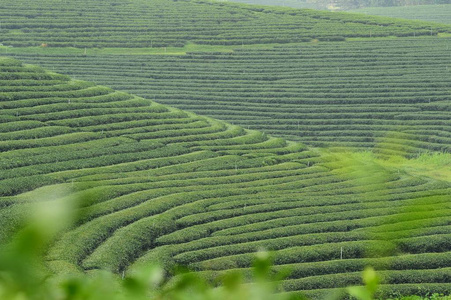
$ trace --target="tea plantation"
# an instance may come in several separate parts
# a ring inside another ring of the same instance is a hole
[[[215,45],[234,45],[303,42],[314,39],[325,40],[343,40],[348,37],[389,36],[398,36],[429,35],[432,29],[433,34],[451,32],[450,25],[405,20],[341,13],[334,13],[310,10],[247,5],[206,1],[170,0],[133,0],[117,1],[113,0],[97,1],[76,0],[68,1],[39,0],[31,1],[2,0],[0,8],[0,43],[15,47],[34,46],[61,47],[147,47],[182,46],[188,43]]]
[[[15,54],[21,59],[88,80],[186,110],[224,120],[247,128],[259,130],[314,146],[335,146],[361,148],[371,148],[378,144],[384,144],[384,152],[412,156],[424,151],[450,151],[451,139],[450,91],[451,87],[451,38],[402,38],[401,39],[314,43],[280,46],[263,49],[236,48],[233,52],[192,52],[185,55],[82,55],[62,55],[42,52],[38,54]],[[398,132],[397,136],[386,137],[388,132]]]
[[[273,258],[272,274],[284,273],[279,295],[324,299],[345,287],[362,284],[361,270],[372,265],[381,279],[377,296],[451,294],[451,97],[451,24],[342,13],[202,0],[172,0],[32,1],[2,0],[0,4],[0,53],[0,104],[0,298],[4,295],[3,282],[18,284],[2,267],[17,231],[25,232],[23,224],[42,203],[49,212],[63,204],[72,208],[75,222],[67,222],[48,248],[40,249],[51,281],[70,274],[87,274],[86,278],[97,278],[105,269],[124,285],[144,268],[157,264],[165,269],[164,281],[171,287],[182,275],[176,272],[177,266],[185,266],[215,286],[229,271],[242,273],[249,287],[255,251],[268,250]]]
[[[86,272],[107,269],[119,274],[129,272],[142,265],[158,262],[169,270],[176,264],[186,265],[210,280],[227,270],[249,269],[254,251],[264,248],[275,252],[274,271],[288,267],[292,271],[283,283],[284,292],[319,297],[333,289],[359,283],[362,267],[371,264],[383,275],[382,294],[404,293],[450,292],[450,223],[451,208],[449,200],[451,189],[449,182],[392,170],[367,160],[337,160],[335,156],[309,150],[303,145],[177,109],[91,83],[77,80],[11,59],[0,59],[0,144],[1,154],[0,241],[4,243],[39,197],[51,207],[53,199],[49,195],[59,186],[73,191],[61,201],[71,202],[72,196],[89,192],[90,196],[79,209],[79,222],[64,232],[46,253],[47,266],[55,273]]]

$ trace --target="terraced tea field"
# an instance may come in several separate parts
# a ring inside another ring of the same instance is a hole
[[[361,271],[370,264],[382,278],[378,296],[442,293],[451,294],[451,187],[449,170],[451,143],[451,67],[450,42],[451,25],[354,14],[194,0],[59,1],[39,0],[30,2],[3,0],[0,6],[0,52],[20,59],[0,58],[0,246],[7,244],[39,202],[50,210],[62,203],[75,208],[76,222],[65,228],[45,251],[45,264],[56,280],[65,274],[102,274],[102,270],[112,271],[117,281],[157,262],[164,268],[169,285],[178,278],[173,267],[182,264],[214,284],[228,271],[240,271],[249,280],[254,253],[262,248],[271,252],[275,260],[271,272],[291,270],[281,284],[280,294],[323,298],[347,286],[361,284]],[[317,147],[349,147],[373,152],[341,152]],[[3,294],[3,274],[0,278],[0,299]]]
[[[62,1],[41,0],[31,1],[2,0],[0,8],[0,44],[17,47],[35,46],[56,47],[128,47],[157,47],[176,46],[180,47],[189,43],[213,45],[233,45],[304,42],[314,39],[325,40],[342,40],[348,37],[429,35],[432,29],[433,33],[451,33],[451,26],[443,24],[416,22],[361,15],[304,10],[214,2],[198,0],[194,1],[180,0],[176,1],[164,0],[88,1],[84,0]]]
[[[0,156],[1,160],[0,205],[0,241],[6,241],[8,234],[32,206],[39,194],[50,207],[54,201],[71,202],[71,196],[55,201],[47,196],[58,187],[71,189],[75,195],[89,191],[91,195],[79,209],[80,221],[59,237],[46,256],[48,267],[56,273],[75,272],[94,272],[102,267],[117,273],[128,272],[140,265],[158,261],[168,269],[175,264],[185,264],[209,279],[229,269],[249,269],[254,251],[262,247],[275,252],[275,270],[288,267],[294,270],[282,284],[285,292],[320,296],[333,289],[360,282],[360,271],[367,263],[376,266],[383,277],[382,291],[387,294],[395,292],[407,293],[450,292],[449,276],[451,263],[449,182],[387,169],[371,161],[358,160],[354,163],[346,163],[307,149],[304,145],[187,112],[87,82],[76,80],[10,59],[0,59]],[[394,243],[398,246],[395,252],[379,252],[374,249],[386,248]],[[415,214],[409,213],[409,207],[415,207]]]
[[[211,53],[193,52],[186,55],[89,55],[80,55],[20,54],[20,48],[15,55],[28,62],[38,64],[73,76],[109,86],[166,104],[240,125],[246,128],[259,130],[314,146],[341,146],[359,148],[372,148],[376,143],[385,145],[383,151],[410,156],[426,150],[449,152],[451,143],[450,99],[451,79],[451,38],[405,38],[404,39],[334,42],[278,46],[273,48],[261,49],[238,48],[231,52],[221,52]]]

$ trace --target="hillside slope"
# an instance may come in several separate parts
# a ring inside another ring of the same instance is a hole
[[[250,267],[253,253],[262,247],[275,252],[275,270],[289,266],[293,271],[283,283],[284,291],[318,296],[332,289],[359,283],[361,269],[368,263],[378,268],[383,276],[382,290],[386,293],[450,292],[449,274],[451,265],[450,224],[451,206],[449,199],[451,188],[449,182],[392,171],[370,161],[337,160],[334,155],[325,157],[307,150],[305,146],[183,111],[87,82],[75,80],[9,59],[0,59],[0,175],[0,241],[4,242],[21,218],[39,197],[50,206],[54,200],[50,196],[57,187],[71,189],[75,196],[87,191],[91,195],[78,210],[80,218],[76,226],[69,228],[48,251],[47,264],[55,273],[90,272],[103,268],[118,272],[133,270],[136,266],[157,261],[169,269],[175,263],[187,265],[210,279],[226,270]],[[381,252],[383,247],[396,245],[397,250]],[[61,201],[70,202],[72,197],[65,197]]]
[[[77,55],[45,54],[15,54],[25,61],[38,64],[84,79],[103,84],[166,104],[223,120],[248,128],[262,131],[315,146],[341,146],[359,148],[371,148],[385,140],[384,151],[410,156],[422,151],[451,151],[451,117],[449,113],[451,106],[451,58],[449,54],[451,42],[449,38],[416,38],[315,43],[282,46],[265,49],[245,49],[240,47],[229,53],[189,53],[185,55],[97,55],[88,53],[85,57],[81,51]]]
[[[327,0],[229,0],[235,2],[262,5],[285,6],[295,8],[304,8],[321,9],[353,11],[359,12],[361,9],[362,12],[375,10],[381,12],[385,10],[390,11],[393,7],[395,11],[400,12],[405,9],[408,11],[413,12],[417,7],[420,12],[422,8],[428,6],[432,8],[434,6],[438,7],[450,4],[450,0],[368,0],[333,0],[335,1]],[[395,17],[395,16],[384,14],[383,13],[379,15],[386,16]],[[421,17],[417,19],[425,20]]]
[[[383,16],[388,17],[399,18],[432,22],[451,24],[451,4],[444,4],[442,5],[420,5],[404,7],[375,7],[352,10],[352,12],[359,13],[363,13],[371,15]]]
[[[119,1],[114,0],[94,1],[79,0],[73,1],[62,1],[40,0],[23,2],[14,0],[3,0],[0,9],[1,26],[0,31],[0,43],[13,46],[82,47],[147,47],[182,46],[190,43],[216,45],[233,45],[300,42],[316,39],[324,40],[368,36],[395,36],[428,35],[432,28],[432,32],[451,32],[451,27],[447,25],[424,23],[361,15],[270,7],[204,1],[170,0],[135,0]]]

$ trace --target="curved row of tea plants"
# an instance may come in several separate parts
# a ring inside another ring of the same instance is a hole
[[[17,47],[39,46],[50,47],[158,47],[175,46],[180,47],[190,43],[214,45],[233,45],[304,42],[314,39],[325,40],[343,40],[348,37],[365,37],[429,35],[431,31],[435,34],[442,32],[451,32],[451,27],[448,25],[342,13],[335,14],[328,12],[214,2],[198,0],[193,1],[183,0],[123,1],[119,2],[111,0],[99,1],[88,1],[84,0],[66,1],[37,0],[29,3],[12,0],[3,0],[0,9],[0,44]]]
[[[449,151],[451,143],[450,95],[451,81],[451,58],[449,50],[451,42],[450,38],[418,38],[408,39],[307,44],[295,46],[281,46],[270,49],[237,49],[232,53],[205,53],[193,52],[183,56],[130,55],[88,56],[17,55],[27,61],[40,64],[75,76],[139,95],[166,104],[223,120],[251,129],[255,129],[315,146],[345,146],[365,148],[381,143],[386,151],[390,148],[392,153],[412,155],[424,150]],[[391,131],[399,133],[387,136]]]
[[[205,117],[199,116],[127,94],[22,64],[15,59],[1,59],[0,126],[0,241],[6,241],[39,197],[50,206],[56,201],[72,203],[77,195],[84,197],[77,210],[77,223],[65,231],[49,249],[46,256],[47,265],[54,273],[95,272],[99,269],[107,269],[116,273],[131,272],[139,265],[160,262],[169,272],[174,264],[184,264],[211,280],[226,270],[250,267],[253,253],[261,247],[275,252],[275,270],[288,266],[294,271],[282,284],[286,292],[306,292],[314,296],[335,288],[359,283],[358,271],[369,262],[383,269],[384,287],[390,291],[405,291],[405,285],[419,285],[423,292],[436,291],[448,273],[451,229],[449,222],[451,211],[449,200],[451,188],[448,183],[391,171],[369,162],[348,163],[308,151],[305,146]],[[49,197],[58,188],[72,189],[72,194],[55,200]],[[399,246],[392,252],[381,252],[376,249],[395,243]],[[416,207],[414,216],[409,212],[408,207]],[[362,172],[361,163],[371,172]]]

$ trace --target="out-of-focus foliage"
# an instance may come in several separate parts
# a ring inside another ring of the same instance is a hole
[[[103,299],[172,299],[176,300],[191,299],[205,300],[238,299],[274,299],[275,294],[278,290],[278,283],[284,276],[284,272],[271,276],[271,256],[265,251],[258,252],[255,259],[253,281],[245,282],[242,274],[236,272],[225,274],[217,284],[211,284],[197,275],[181,267],[174,272],[178,275],[172,280],[167,280],[164,270],[157,266],[150,266],[136,270],[130,274],[122,277],[107,271],[98,270],[90,274],[66,275],[53,276],[47,268],[44,256],[47,248],[62,231],[80,218],[73,206],[59,199],[53,199],[50,206],[47,198],[36,205],[32,213],[13,236],[10,243],[0,246],[0,299],[13,299],[17,300],[88,299],[92,300]],[[86,196],[75,200],[79,205],[86,201]],[[282,295],[277,299],[294,299],[294,296]]]
[[[358,286],[348,287],[347,290],[349,294],[359,300],[369,300],[373,299],[378,287],[380,279],[373,268],[368,267],[363,271],[363,276],[364,286]]]
[[[47,270],[43,254],[56,236],[80,217],[75,211],[73,206],[59,199],[52,199],[52,205],[48,205],[48,199],[36,205],[33,214],[27,219],[8,244],[4,245],[0,248],[0,299],[28,300],[53,299],[79,300],[83,299],[96,300],[105,299],[122,300],[129,299],[216,300],[236,299],[240,300],[303,299],[303,295],[284,293],[279,286],[279,281],[289,274],[287,270],[275,274],[271,272],[272,258],[268,252],[260,251],[256,254],[253,266],[253,281],[246,280],[240,272],[230,272],[224,275],[214,284],[208,282],[195,273],[179,267],[174,278],[168,279],[163,269],[157,266],[148,266],[121,277],[107,271],[98,270],[90,274],[54,276]],[[364,285],[348,287],[344,290],[337,290],[330,295],[329,299],[338,299],[347,295],[360,300],[374,300],[379,287],[381,278],[372,267],[366,267],[362,275]],[[449,300],[449,297],[437,294],[433,294],[426,298]],[[86,201],[89,194],[74,201],[79,205]],[[406,299],[421,300],[415,297]]]

